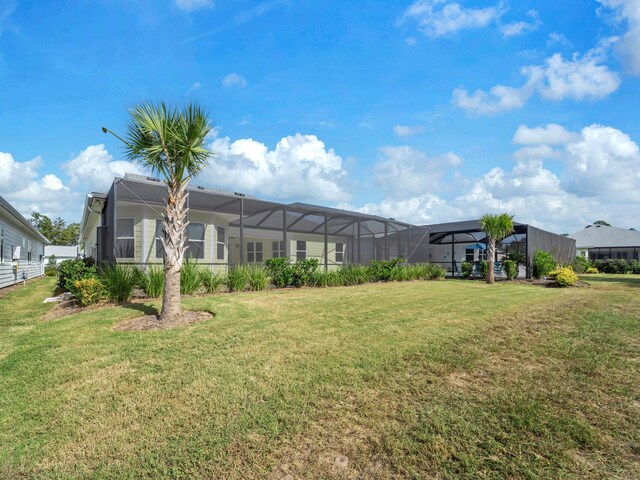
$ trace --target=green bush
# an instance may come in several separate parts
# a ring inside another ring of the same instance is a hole
[[[246,267],[242,266],[229,269],[225,281],[227,287],[230,292],[239,292],[244,291],[247,285],[249,279],[249,275]]]
[[[599,272],[597,268],[591,267],[587,269],[585,273],[588,274],[598,274]]]
[[[248,284],[249,290],[254,291],[259,291],[266,290],[269,284],[269,277],[267,269],[263,267],[258,266],[254,266],[247,269],[248,280]]]
[[[615,274],[623,274],[627,272],[630,268],[629,264],[626,260],[622,259],[608,259],[606,260],[595,260],[592,265],[602,273]]]
[[[314,275],[318,268],[319,260],[314,258],[301,260],[293,264],[292,275],[292,285],[296,287],[301,287],[311,285]]]
[[[209,268],[202,268],[199,273],[200,277],[200,281],[206,292],[206,293],[210,294],[218,292],[223,284],[225,283],[225,276],[219,273],[215,273]]]
[[[325,287],[332,287],[343,286],[343,279],[341,274],[339,270],[334,271],[322,272],[315,272],[312,276],[310,286]]]
[[[533,256],[533,276],[538,279],[548,276],[551,271],[556,267],[556,262],[552,254],[548,252],[541,250],[536,250]]]
[[[577,273],[584,273],[589,269],[590,265],[589,261],[584,257],[582,255],[578,255],[575,259],[573,265],[574,271]]]
[[[630,262],[629,267],[630,271],[634,274],[640,274],[640,261],[639,261],[636,259],[635,259]]]
[[[504,271],[508,280],[512,280],[516,278],[518,273],[518,266],[516,262],[512,260],[508,259],[507,259],[503,261],[503,263]]]
[[[138,268],[135,271],[135,280],[138,287],[143,290],[147,297],[153,298],[157,298],[162,295],[164,287],[164,273],[163,268],[158,265],[149,265],[146,269]]]
[[[368,270],[366,266],[356,265],[343,265],[338,271],[341,277],[343,285],[358,285],[366,283],[369,281],[369,274]]]
[[[397,267],[391,270],[391,275],[390,280],[395,281],[407,281],[412,279],[411,276],[412,274],[417,273],[417,269],[409,266],[398,265]]]
[[[423,279],[431,280],[444,279],[446,275],[446,269],[442,266],[438,264],[423,264],[424,270],[424,275]]]
[[[60,263],[57,268],[58,275],[57,286],[68,291],[74,286],[74,282],[81,279],[95,277],[97,276],[97,270],[93,258],[85,258],[83,259],[74,259],[66,260]]]
[[[379,261],[375,260],[371,260],[369,266],[370,281],[375,282],[385,282],[390,280],[398,273],[395,271],[402,268],[401,264],[404,260],[401,256],[392,260],[385,260]]]
[[[191,295],[197,292],[197,291],[201,286],[201,277],[199,268],[196,261],[189,258],[183,262],[183,263],[180,275],[180,292],[184,295]]]
[[[70,291],[74,296],[75,302],[82,306],[85,306],[96,303],[104,298],[105,294],[105,290],[103,285],[99,278],[95,277],[87,277],[75,281]]]
[[[124,303],[131,300],[136,283],[136,278],[135,269],[124,265],[116,264],[104,267],[101,271],[101,278],[108,298],[113,301],[119,303]]]
[[[572,286],[578,281],[578,277],[571,267],[561,267],[549,272],[549,277],[555,280],[556,284],[560,287]]]
[[[55,276],[57,273],[57,263],[55,255],[51,255],[48,259],[48,261],[44,269],[44,272],[46,276]]]
[[[468,278],[471,276],[473,269],[473,264],[465,261],[461,265],[461,276],[464,278]]]
[[[273,257],[275,258],[270,258],[265,261],[265,266],[267,269],[272,284],[278,288],[283,288],[292,285],[293,281],[293,267],[290,258],[282,257]]]
[[[482,260],[479,262],[479,266],[480,274],[481,278],[486,278],[488,267],[488,263],[486,260]]]

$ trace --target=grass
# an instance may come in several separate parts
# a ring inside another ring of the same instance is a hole
[[[113,331],[114,324],[141,313],[125,305],[94,310],[47,322],[40,319],[49,307],[40,303],[53,287],[54,279],[46,278],[0,298],[0,478],[282,478],[289,473],[295,478],[636,478],[640,477],[640,276],[587,275],[592,288],[556,289],[517,284],[456,281],[392,283],[330,289],[292,289],[184,299],[186,309],[210,308],[218,314],[214,319],[191,327],[155,332]],[[337,454],[349,457],[348,469],[339,471],[332,464]]]

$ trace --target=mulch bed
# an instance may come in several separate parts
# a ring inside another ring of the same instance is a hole
[[[134,331],[157,330],[168,329],[191,325],[213,318],[215,313],[208,311],[183,311],[180,315],[167,319],[161,319],[156,315],[147,315],[123,321],[114,327],[114,330],[127,331]]]

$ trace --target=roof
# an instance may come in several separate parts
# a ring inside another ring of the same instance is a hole
[[[7,202],[4,198],[0,197],[0,207],[4,208],[7,212],[43,241],[43,243],[48,244],[49,240],[26,219],[12,206]]]
[[[66,257],[76,257],[78,254],[78,246],[66,246],[49,245],[45,247],[44,256],[49,257],[53,255],[59,258]]]
[[[640,247],[640,232],[633,230],[629,230],[615,227],[600,225],[592,225],[584,229],[571,235],[570,238],[576,239],[576,248],[595,248],[618,247]]]

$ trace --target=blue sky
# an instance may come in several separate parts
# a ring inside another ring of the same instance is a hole
[[[102,124],[122,133],[127,125],[127,108],[142,100],[160,100],[180,104],[196,100],[209,110],[217,132],[208,145],[218,155],[197,183],[226,187],[281,201],[307,201],[350,208],[421,223],[469,218],[488,212],[509,211],[518,220],[569,233],[601,217],[620,227],[640,227],[640,122],[637,110],[640,87],[640,0],[576,0],[572,2],[463,0],[326,1],[170,0],[39,1],[0,0],[0,193],[27,215],[33,210],[78,221],[86,192],[106,189],[115,175],[140,169],[123,161],[121,145],[100,132]]]

